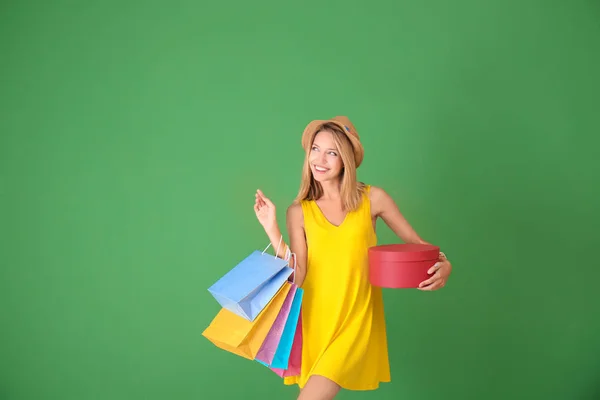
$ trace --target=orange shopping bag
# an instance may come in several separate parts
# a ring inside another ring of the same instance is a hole
[[[279,291],[260,313],[254,321],[250,321],[224,308],[223,307],[210,324],[202,334],[206,338],[219,348],[248,359],[253,360],[256,356],[280,311],[291,287],[290,282],[285,282]]]

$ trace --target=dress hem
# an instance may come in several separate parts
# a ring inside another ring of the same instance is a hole
[[[376,384],[367,386],[355,386],[342,384],[337,378],[323,374],[315,373],[316,374],[311,374],[307,377],[306,382],[312,376],[320,376],[332,381],[336,384],[342,389],[352,391],[371,391],[378,390],[382,383],[390,383],[392,379],[384,380],[379,380]],[[299,385],[297,386],[302,390],[306,384],[302,385],[300,384],[298,376],[293,376],[291,377],[286,377],[289,379],[295,379],[292,381],[283,381],[284,385],[289,386]]]

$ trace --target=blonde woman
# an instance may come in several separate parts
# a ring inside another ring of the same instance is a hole
[[[296,264],[295,282],[304,289],[302,310],[303,344],[301,373],[297,376],[284,378],[287,385],[297,384],[301,389],[298,400],[332,400],[341,389],[354,390],[376,390],[381,382],[390,382],[390,373],[384,312],[381,289],[370,285],[368,275],[368,248],[377,244],[375,226],[377,218],[381,218],[403,242],[426,244],[402,215],[392,198],[381,188],[357,182],[356,170],[362,162],[364,151],[356,130],[347,117],[336,117],[330,120],[316,120],[308,124],[303,133],[302,144],[306,154],[299,193],[293,204],[286,211],[286,225],[290,243],[279,247],[278,258],[293,253]],[[254,208],[256,215],[274,248],[278,248],[282,234],[276,219],[275,205],[258,189]],[[439,261],[430,270],[431,277],[420,285],[421,290],[434,290],[444,287],[453,267],[442,252]]]

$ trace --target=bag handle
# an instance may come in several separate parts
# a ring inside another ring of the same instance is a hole
[[[297,261],[296,254],[292,252],[291,251],[288,245],[286,251],[285,259],[288,263],[289,266],[290,264],[290,260],[293,255],[294,262],[293,271],[294,276],[292,280],[292,283],[295,284],[296,273]]]
[[[290,257],[293,256],[294,260],[293,274],[294,274],[292,281],[293,284],[295,284],[296,277],[296,273],[297,261],[296,254],[294,253],[290,253]]]
[[[277,249],[276,254],[275,252],[276,257],[277,255],[279,252],[279,251],[283,237],[282,235],[280,238],[280,240]],[[264,249],[262,253],[264,256],[264,254],[271,245],[270,241],[269,243],[265,249]]]
[[[296,254],[291,252],[289,246],[286,246],[286,253],[284,258],[283,259],[288,262],[288,266],[289,265],[290,259],[293,255],[294,261],[294,265],[293,270],[294,276],[292,282],[294,285],[295,283],[296,273],[297,261]],[[275,252],[276,257],[278,253],[283,239],[283,236],[281,236],[279,242],[276,253]],[[264,254],[271,245],[270,241],[269,243],[262,253],[264,256]]]

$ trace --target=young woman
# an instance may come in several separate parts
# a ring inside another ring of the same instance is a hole
[[[347,117],[336,117],[330,120],[313,120],[304,130],[302,141],[306,154],[299,194],[293,204],[287,209],[286,220],[290,244],[280,245],[277,256],[284,258],[292,252],[296,262],[295,282],[304,289],[302,310],[303,340],[302,366],[300,376],[284,378],[287,385],[297,384],[301,389],[299,400],[332,400],[341,389],[354,390],[373,390],[378,388],[380,382],[390,382],[390,373],[382,294],[381,289],[370,285],[368,275],[368,248],[377,244],[375,228],[377,218],[381,218],[403,242],[426,244],[402,215],[394,201],[383,189],[357,182],[356,171],[363,159],[364,150],[354,127]],[[275,205],[258,189],[254,207],[257,218],[264,228],[275,250],[283,236],[276,219]],[[444,287],[453,267],[441,252],[440,259],[429,271],[432,276],[419,285],[424,292]]]

